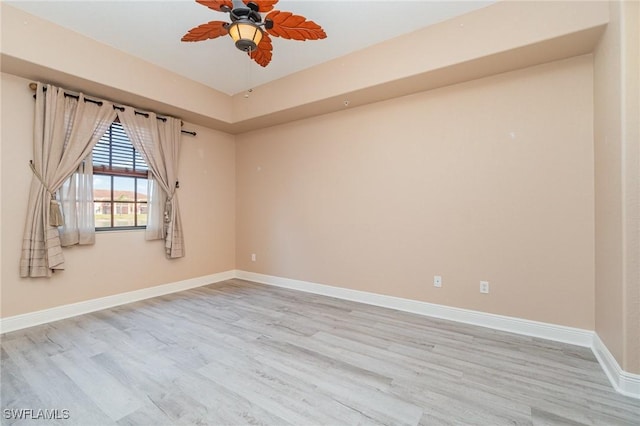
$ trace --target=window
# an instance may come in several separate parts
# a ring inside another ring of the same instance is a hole
[[[114,122],[93,149],[94,199],[95,225],[96,230],[124,229],[145,228],[147,221],[147,210],[148,166],[140,155],[133,147],[124,129],[120,123]]]

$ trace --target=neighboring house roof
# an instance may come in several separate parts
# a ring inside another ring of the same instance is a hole
[[[134,191],[128,191],[114,190],[114,201],[134,201]],[[94,189],[94,201],[110,201],[111,197],[111,191],[107,189]],[[147,194],[137,192],[137,201],[147,202]]]

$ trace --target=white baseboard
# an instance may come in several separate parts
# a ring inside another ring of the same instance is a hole
[[[640,399],[640,374],[634,374],[624,371],[597,334],[594,335],[594,341],[592,349],[595,355],[616,391],[627,396]]]
[[[364,303],[458,322],[486,327],[493,329],[577,345],[591,348],[594,334],[592,331],[511,317],[452,307],[419,301],[361,291],[296,280],[260,274],[238,270],[235,275],[238,278],[270,285]]]
[[[194,288],[234,278],[236,274],[234,270],[208,275],[171,283],[118,294],[57,307],[10,317],[0,318],[0,333],[5,333],[88,313],[142,300],[177,292]]]

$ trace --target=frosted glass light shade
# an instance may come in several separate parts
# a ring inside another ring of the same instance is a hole
[[[238,49],[246,52],[256,50],[257,46],[261,41],[263,34],[261,28],[250,21],[240,20],[231,24],[228,30],[229,34],[234,41],[236,46]]]

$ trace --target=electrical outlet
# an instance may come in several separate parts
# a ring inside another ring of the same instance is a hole
[[[257,254],[253,253],[251,255],[251,261],[255,262],[256,260],[256,255]]]
[[[434,279],[433,283],[434,287],[442,287],[442,277],[437,275],[433,277],[435,278]]]
[[[480,293],[489,293],[489,282],[485,281],[480,281]]]

